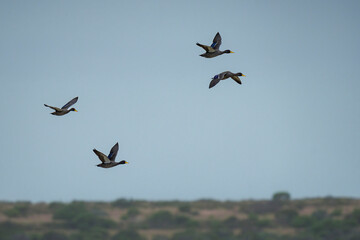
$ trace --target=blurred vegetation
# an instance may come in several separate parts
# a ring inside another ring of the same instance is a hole
[[[360,200],[354,199],[343,199],[330,197],[314,199],[291,200],[288,192],[278,192],[273,195],[271,200],[253,201],[218,201],[210,199],[203,199],[191,202],[173,201],[143,201],[120,198],[112,202],[88,202],[76,201],[68,203],[57,202],[33,204],[29,202],[0,202],[0,240],[93,240],[97,239],[108,240],[214,240],[222,239],[233,240],[360,240]]]
[[[274,194],[272,199],[274,200],[272,201],[289,201],[290,199],[290,194],[287,192],[278,192]]]
[[[28,215],[31,204],[30,202],[18,202],[11,208],[4,211],[3,213],[7,216],[11,218],[21,217],[26,216]]]
[[[109,219],[103,218],[103,212],[95,211],[98,209],[94,209],[91,211],[86,208],[86,204],[83,202],[73,202],[63,206],[56,209],[52,217],[55,219],[64,220],[64,227],[76,229],[85,230],[93,228],[112,228],[116,226],[115,222]]]
[[[136,230],[132,230],[131,229],[127,230],[123,230],[114,235],[111,239],[112,240],[145,240],[145,238],[139,234]]]
[[[133,220],[138,216],[140,215],[140,210],[138,208],[134,207],[130,207],[127,211],[125,215],[122,216],[122,219],[125,220]]]
[[[165,210],[161,210],[161,211],[156,212],[148,217],[145,221],[146,228],[161,229],[182,228],[188,228],[195,227],[197,226],[197,222],[184,215],[174,215],[170,212]]]

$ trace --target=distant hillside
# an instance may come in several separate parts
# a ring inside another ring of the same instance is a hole
[[[0,202],[0,240],[7,240],[132,240],[292,240],[360,240],[360,199],[328,198],[292,200],[283,195],[276,197],[274,194],[274,199],[267,201],[229,201],[201,200],[189,202],[175,201],[161,201],[155,202],[121,199],[111,202],[88,202],[76,201],[69,203],[54,202],[49,204],[44,203],[14,202]]]

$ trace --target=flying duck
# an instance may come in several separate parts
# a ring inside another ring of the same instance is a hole
[[[247,76],[241,73],[242,72],[237,73],[233,73],[229,71],[224,71],[226,72],[223,72],[214,76],[212,79],[212,80],[209,85],[209,88],[211,88],[218,84],[220,80],[224,80],[229,78],[230,77],[239,84],[243,84],[242,83],[239,77],[240,76],[245,76],[243,77]]]
[[[96,165],[99,167],[106,168],[110,168],[116,166],[120,164],[127,164],[129,163],[123,160],[119,162],[115,162],[115,158],[116,158],[119,147],[118,143],[116,143],[112,148],[110,151],[109,155],[107,156],[104,154],[100,152],[95,149],[93,149],[94,152],[102,162],[103,163]]]
[[[203,45],[199,43],[197,43],[195,44],[203,48],[206,52],[206,53],[199,55],[206,58],[212,58],[221,55],[225,53],[234,53],[233,51],[227,50],[223,51],[219,50],[219,48],[221,44],[222,43],[220,33],[219,35],[219,31],[215,36],[211,45],[212,46]]]
[[[51,113],[52,115],[61,116],[66,114],[70,112],[70,111],[74,111],[77,112],[77,110],[75,108],[67,109],[71,106],[77,102],[78,98],[79,97],[76,97],[70,101],[61,108],[59,108],[47,105],[48,104],[44,104],[44,106],[48,107],[56,111]]]

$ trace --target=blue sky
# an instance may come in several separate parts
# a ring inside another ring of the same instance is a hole
[[[0,200],[58,201],[85,200],[113,200],[119,198],[159,200],[175,199],[190,200],[202,198],[227,199],[269,199],[275,191],[288,190],[294,198],[330,196],[360,197],[360,87],[358,70],[360,65],[359,1],[93,1],[0,1],[0,8],[0,99],[1,117],[0,134]],[[95,167],[99,162],[92,148],[107,153],[116,142],[121,146],[116,160],[126,159],[130,164],[109,169]],[[229,49],[235,52],[210,59],[199,57],[204,51],[194,43],[210,44],[217,31],[222,37],[222,50]],[[242,86],[231,80],[221,81],[215,88],[207,89],[212,76],[227,70],[245,73]],[[60,107],[75,96],[80,96],[75,108],[79,111],[60,117],[50,115],[50,109],[43,107],[44,103]]]

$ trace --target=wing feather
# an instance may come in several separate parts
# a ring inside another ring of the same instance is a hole
[[[243,84],[242,83],[239,77],[235,75],[231,77],[231,78],[239,84]]]
[[[75,97],[62,107],[62,109],[67,109],[78,101],[78,97]]]
[[[215,78],[210,82],[209,87],[210,88],[214,87],[215,85],[219,83],[220,79],[218,78],[215,79]]]
[[[215,51],[212,47],[198,43],[195,44],[201,47],[207,52],[214,52]]]
[[[103,163],[109,163],[110,161],[106,155],[95,149],[93,149],[94,152]]]
[[[46,104],[43,105],[47,107],[48,107],[58,112],[62,110],[56,107],[50,106]]]
[[[108,159],[113,162],[114,162],[118,152],[119,148],[119,144],[117,142],[112,148],[108,156]]]
[[[219,50],[219,48],[222,42],[222,39],[219,33],[219,31],[215,36],[213,40],[213,42],[211,46],[213,49],[218,50]]]

